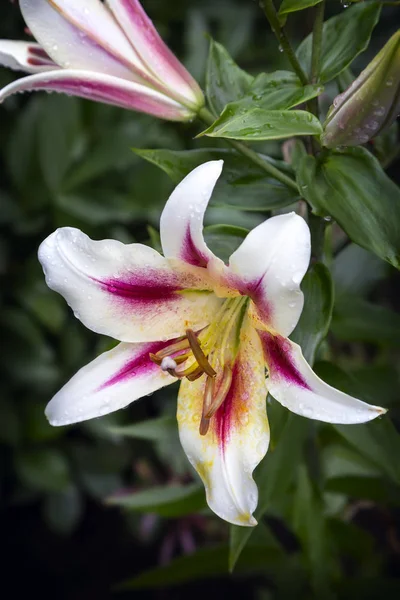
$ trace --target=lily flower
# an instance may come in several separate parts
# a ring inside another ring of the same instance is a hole
[[[17,92],[40,90],[59,92],[146,113],[168,120],[182,121],[192,119],[204,103],[204,97],[197,83],[164,43],[138,0],[108,0],[104,3],[99,0],[20,0],[20,8],[26,23],[39,44],[0,40],[0,63],[10,68],[30,72],[30,76],[15,81],[0,91],[0,101]]]
[[[124,407],[139,398],[180,379],[177,414],[181,442],[189,460],[204,482],[208,504],[217,515],[234,524],[253,526],[257,523],[253,515],[259,494],[251,474],[268,450],[269,428],[266,410],[267,390],[282,404],[297,414],[331,423],[359,423],[371,420],[385,412],[382,408],[369,405],[331,387],[318,378],[304,359],[300,347],[288,339],[302,312],[303,300],[300,284],[310,260],[310,233],[305,220],[294,213],[272,217],[252,230],[231,257],[227,265],[210,251],[203,238],[203,217],[214,187],[221,173],[223,161],[211,161],[196,168],[180,183],[170,197],[161,216],[160,231],[164,256],[147,246],[135,243],[128,245],[113,240],[93,241],[78,229],[61,227],[40,245],[39,255],[49,287],[63,295],[78,318],[95,332],[116,338],[122,342],[80,370],[55,396],[47,406],[46,415],[52,425],[64,425],[97,417]]]

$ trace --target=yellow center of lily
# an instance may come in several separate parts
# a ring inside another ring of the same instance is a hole
[[[190,329],[185,330],[187,334],[155,354],[150,354],[150,359],[173,376],[181,379],[186,377],[190,381],[194,381],[200,377],[206,375],[202,414],[199,431],[202,436],[207,434],[211,419],[227,397],[232,381],[232,366],[238,350],[240,330],[247,307],[249,299],[243,296],[234,298],[229,298],[224,301],[212,322],[200,332],[196,333]]]

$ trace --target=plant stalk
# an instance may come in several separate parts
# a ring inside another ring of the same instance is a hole
[[[309,82],[307,76],[299,62],[284,29],[281,25],[274,5],[272,0],[261,0],[260,5],[263,9],[266,16],[270,24],[271,28],[277,39],[280,46],[285,53],[292,66],[293,69],[299,78],[302,84],[305,85]]]
[[[323,1],[315,7],[315,15],[313,28],[312,47],[311,62],[310,83],[319,83],[321,64],[321,55],[323,35],[323,29],[325,6],[325,0],[321,0]],[[308,221],[311,233],[312,258],[316,261],[322,261],[324,254],[324,249],[325,233],[327,222],[322,218],[315,215],[309,210]],[[308,104],[308,108],[318,119],[319,115],[318,98],[311,100]],[[320,148],[317,140],[311,137],[311,143],[312,153],[316,156]]]
[[[313,29],[311,64],[311,71],[310,75],[311,83],[317,83],[320,75],[322,42],[323,36],[323,29],[325,5],[325,0],[323,0],[315,7],[315,17]]]

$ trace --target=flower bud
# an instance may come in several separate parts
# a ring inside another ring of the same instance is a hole
[[[400,30],[398,30],[359,76],[349,87],[346,91],[336,97],[328,113],[324,126],[324,132],[322,136],[322,144],[327,147],[346,146],[355,146],[363,144],[379,134],[395,120],[400,110]]]

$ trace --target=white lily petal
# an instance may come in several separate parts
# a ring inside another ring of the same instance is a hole
[[[208,249],[203,236],[203,220],[205,211],[223,167],[223,160],[205,162],[193,170],[185,177],[175,189],[168,200],[161,216],[160,228],[161,243],[165,257],[179,258],[192,265],[206,267],[210,261],[221,261]]]
[[[98,72],[125,78],[131,80],[135,78],[132,68],[141,66],[141,62],[118,25],[104,5],[98,0],[50,0],[20,0],[20,6],[24,19],[36,39],[56,63],[65,68],[92,70]]]
[[[297,323],[302,311],[304,300],[300,284],[307,270],[310,258],[310,231],[304,219],[293,213],[272,217],[251,231],[241,245],[231,256],[229,265],[233,281],[241,292],[251,297],[256,307],[256,316],[269,328],[285,336],[292,332]]]
[[[367,422],[383,414],[387,411],[380,407],[368,404],[332,387],[320,379],[313,371],[303,356],[300,346],[291,341],[280,336],[275,336],[270,333],[259,331],[269,372],[269,377],[267,383],[269,391],[276,400],[293,412],[302,416],[326,422],[340,424],[353,424]]]
[[[113,349],[101,355],[77,372],[52,399],[46,409],[46,415],[52,426],[57,426],[70,424],[101,416],[125,407],[136,399],[152,393],[158,389],[176,381],[173,377],[163,371],[149,359],[149,352],[156,352],[164,347],[165,343],[156,342],[141,344],[120,344]]]
[[[36,73],[53,69],[58,67],[49,57],[39,44],[20,41],[4,40],[0,40],[0,65],[4,66],[17,71],[22,71],[30,73]]]
[[[48,286],[63,295],[79,319],[90,329],[123,341],[134,342],[165,340],[181,336],[189,328],[199,330],[210,322],[221,302],[211,291],[211,285],[207,280],[207,274],[204,270],[186,266],[181,262],[173,265],[165,258],[149,247],[139,244],[126,245],[114,240],[94,241],[76,228],[63,228],[56,231],[43,242],[39,249],[39,259],[44,269]]]
[[[146,113],[166,120],[177,121],[184,121],[193,117],[188,109],[180,105],[163,94],[145,86],[122,78],[105,75],[91,71],[58,69],[21,78],[17,80],[0,90],[0,102],[4,101],[8,96],[17,93],[29,91],[46,91],[62,93],[117,106],[127,109]]]
[[[177,415],[181,442],[189,460],[204,482],[208,504],[217,515],[231,523],[244,526],[253,526],[258,524],[252,515],[258,503],[258,489],[252,477],[252,472],[267,452],[269,440],[269,429],[266,411],[266,396],[265,373],[261,344],[256,332],[246,318],[246,324],[242,327],[240,349],[234,365],[232,382],[226,399],[211,419],[209,430],[204,436],[199,434],[199,429],[205,386],[204,376],[192,383],[183,380],[179,391]]]
[[[170,89],[175,91],[195,107],[201,106],[204,102],[203,95],[197,83],[163,41],[138,0],[105,0],[109,7],[149,71],[153,73],[156,78]]]

